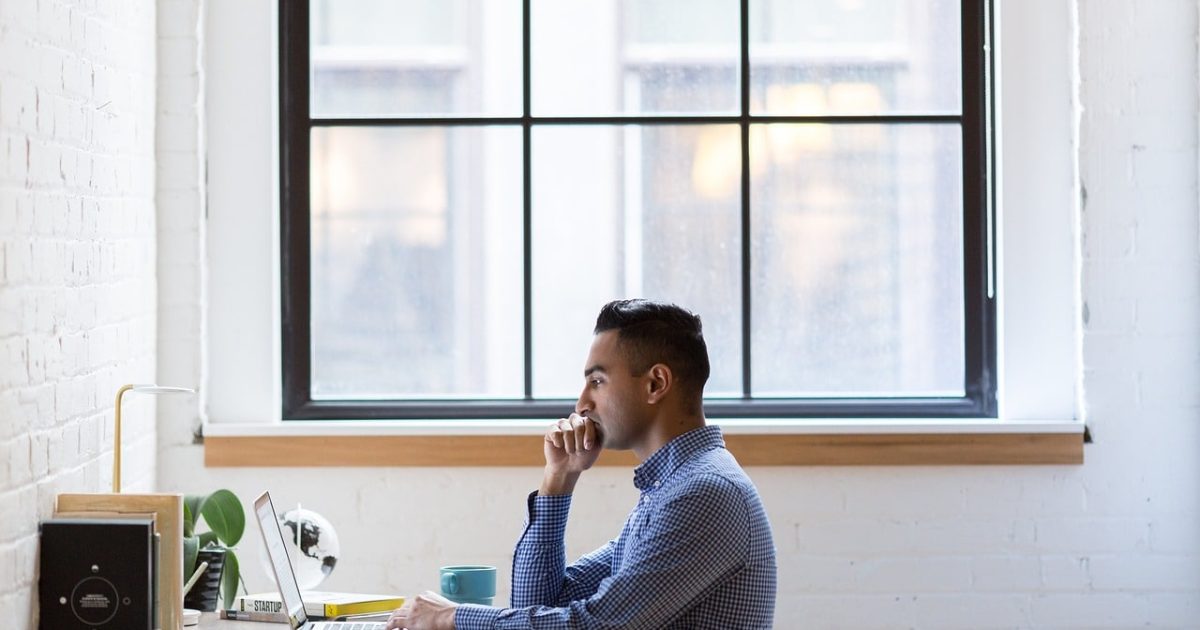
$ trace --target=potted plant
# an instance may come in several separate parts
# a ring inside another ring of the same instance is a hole
[[[239,562],[233,548],[242,538],[245,528],[245,514],[242,503],[234,493],[224,488],[206,495],[185,495],[183,527],[184,545],[184,581],[192,576],[201,562],[209,562],[208,567],[190,591],[185,594],[185,603],[191,608],[213,611],[219,596],[223,608],[230,608],[236,596],[240,578]],[[196,532],[200,518],[207,525],[208,531]]]

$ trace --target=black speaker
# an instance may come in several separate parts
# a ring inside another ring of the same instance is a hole
[[[154,519],[137,517],[91,519],[75,518],[44,521],[40,524],[41,540],[39,591],[41,630],[154,630],[155,568]]]

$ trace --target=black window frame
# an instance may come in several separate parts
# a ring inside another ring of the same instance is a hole
[[[992,33],[992,8],[990,0],[961,0],[961,35],[962,101],[960,114],[812,115],[786,116],[750,114],[749,0],[740,1],[740,114],[723,116],[631,115],[572,117],[531,116],[530,72],[530,0],[523,0],[523,111],[520,117],[311,118],[309,104],[309,0],[278,0],[279,60],[282,416],[286,420],[421,419],[545,419],[561,417],[573,409],[573,399],[536,399],[532,396],[531,261],[531,131],[534,125],[587,125],[720,123],[739,125],[741,133],[742,398],[705,399],[705,415],[710,418],[997,418],[996,299],[994,288],[994,185]],[[751,124],[806,122],[837,124],[870,123],[894,124],[953,123],[961,125],[963,157],[964,389],[961,397],[827,398],[751,398],[750,172],[749,141]],[[311,394],[310,245],[310,134],[313,127],[472,126],[482,125],[520,125],[523,137],[524,247],[524,399],[314,400]]]

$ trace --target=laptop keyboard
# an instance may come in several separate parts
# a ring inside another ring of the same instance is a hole
[[[386,630],[386,623],[374,622],[317,622],[311,626],[313,630]]]

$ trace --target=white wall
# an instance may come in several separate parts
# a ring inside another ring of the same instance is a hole
[[[55,495],[62,492],[108,492],[111,487],[113,395],[122,383],[154,381],[156,364],[155,203],[155,5],[133,0],[75,3],[52,0],[6,0],[0,3],[0,605],[11,627],[32,628],[35,620],[37,523],[52,513]],[[126,490],[150,491],[155,484],[156,444],[153,401],[128,395],[124,407],[123,485]]]
[[[1085,465],[1063,467],[751,468],[772,518],[780,562],[778,627],[1130,627],[1194,627],[1200,618],[1200,311],[1200,234],[1197,195],[1197,6],[1195,0],[1157,0],[1143,3],[1091,0],[1069,5],[1063,27],[1011,33],[1005,60],[1028,65],[1006,70],[1034,76],[1034,90],[1005,96],[1006,125],[1020,125],[1043,108],[1067,113],[1040,132],[1015,140],[1035,160],[1054,165],[1048,194],[1007,197],[1006,203],[1037,204],[1059,222],[1079,223],[1076,239],[1022,239],[1035,245],[1007,253],[1007,266],[1078,264],[1081,365],[1074,375],[1095,442],[1087,447]],[[410,591],[435,586],[436,566],[457,561],[500,564],[503,596],[507,594],[511,548],[521,523],[523,497],[539,481],[538,469],[204,469],[201,449],[182,436],[164,442],[159,480],[163,490],[203,491],[226,485],[247,501],[267,487],[282,507],[299,501],[331,518],[342,536],[342,562],[323,588]],[[635,498],[627,469],[591,471],[581,485],[568,535],[568,554],[575,557],[613,536]],[[242,549],[251,590],[267,590],[253,530]],[[191,241],[164,236],[163,247],[191,247]],[[1008,176],[1025,178],[1029,165],[1011,163]],[[1050,56],[1011,54],[1030,45]],[[213,215],[245,211],[214,203]],[[202,346],[186,343],[168,346],[197,354]],[[235,355],[241,347],[223,345],[211,353]],[[227,91],[217,76],[209,76],[209,89]],[[1037,11],[1033,0],[1004,0]],[[209,137],[229,135],[228,129],[208,129]],[[258,199],[268,192],[254,188],[246,192]]]

